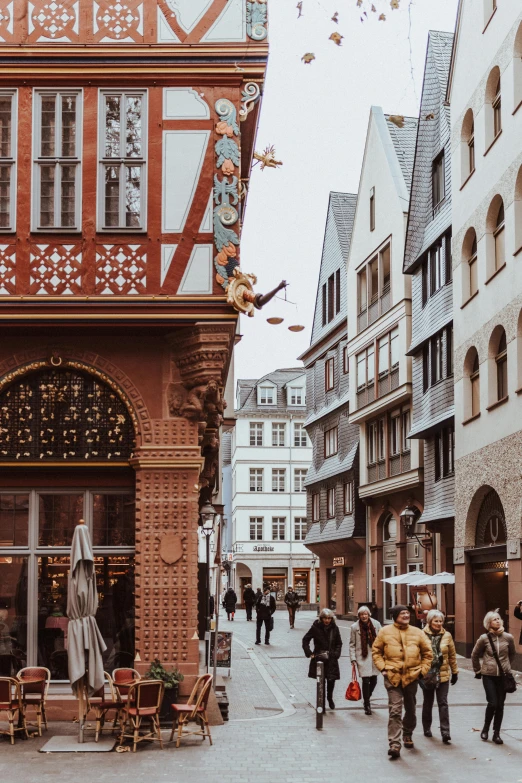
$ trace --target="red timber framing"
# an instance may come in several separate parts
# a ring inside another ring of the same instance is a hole
[[[61,491],[68,488],[87,493],[114,487],[135,493],[135,667],[143,671],[156,656],[166,665],[178,665],[189,678],[198,673],[198,505],[215,497],[220,428],[225,409],[224,394],[239,317],[226,298],[227,277],[240,259],[240,239],[268,52],[266,2],[251,0],[123,0],[119,5],[107,0],[13,0],[0,0],[0,399],[11,416],[9,394],[40,373],[66,373],[92,379],[121,398],[134,429],[135,445],[131,457],[110,463],[91,454],[40,458],[0,443],[0,493]],[[127,109],[121,109],[118,143],[106,128],[107,95],[120,96],[118,106],[129,106],[128,95],[139,98],[140,131],[129,143]],[[175,540],[179,559],[166,558],[161,543],[168,536]],[[139,165],[143,173],[138,198],[129,197]],[[64,131],[67,111],[74,113],[75,131]],[[119,192],[105,185],[110,175],[118,178]],[[55,103],[73,95],[75,104]],[[11,192],[4,170],[11,170]],[[0,563],[7,548],[0,542]]]

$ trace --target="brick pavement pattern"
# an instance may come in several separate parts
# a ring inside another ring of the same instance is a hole
[[[335,713],[327,710],[322,733],[316,731],[313,704],[316,683],[307,678],[307,662],[301,650],[301,639],[315,617],[312,613],[298,613],[295,631],[290,631],[286,613],[277,612],[270,647],[254,646],[255,630],[253,623],[246,623],[243,612],[239,612],[230,628],[234,633],[232,678],[226,680],[230,702],[230,722],[212,729],[214,745],[201,744],[200,740],[185,740],[179,750],[168,744],[164,749],[143,743],[135,754],[39,754],[38,750],[53,733],[77,733],[74,724],[52,724],[46,736],[10,746],[5,738],[0,739],[0,779],[34,783],[44,780],[107,783],[154,783],[184,781],[191,783],[280,783],[336,783],[372,781],[431,783],[452,783],[456,780],[489,783],[493,780],[516,783],[522,779],[522,689],[508,697],[502,734],[505,744],[501,747],[482,742],[476,729],[481,729],[484,712],[484,696],[482,684],[463,668],[457,685],[450,689],[450,712],[452,744],[445,747],[437,735],[438,723],[434,714],[434,738],[426,739],[418,729],[414,734],[415,750],[403,750],[400,760],[390,761],[387,755],[387,703],[383,685],[379,682],[372,716],[365,716],[361,705],[344,701],[344,692],[350,673],[348,650],[349,622],[340,622],[344,653],[341,662],[341,680],[337,687]],[[284,697],[285,705],[280,706],[267,681]],[[221,618],[221,626],[229,630],[229,624]],[[422,700],[421,694],[418,700],[419,719]]]

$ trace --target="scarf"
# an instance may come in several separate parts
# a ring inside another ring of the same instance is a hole
[[[260,602],[269,608],[270,608],[270,594],[264,595],[264,593]]]
[[[361,636],[361,651],[363,659],[367,657],[369,648],[371,648],[376,637],[376,630],[370,617],[366,623],[364,623],[359,619],[359,625]]]
[[[436,634],[432,633],[430,639],[431,637],[431,643],[433,655],[432,668],[440,668],[442,663],[441,644],[442,638],[444,633],[444,629],[440,633]]]

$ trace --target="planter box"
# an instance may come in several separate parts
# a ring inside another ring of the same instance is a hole
[[[179,694],[179,686],[175,686],[167,689],[165,689],[160,713],[160,725],[163,727],[171,727],[173,719],[173,712],[171,709],[171,704],[178,702]]]

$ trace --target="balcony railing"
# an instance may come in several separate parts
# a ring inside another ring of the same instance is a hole
[[[389,283],[384,286],[380,297],[376,297],[370,301],[367,307],[358,314],[358,332],[362,331],[377,320],[381,316],[390,310],[392,305],[390,284]]]
[[[391,455],[388,462],[389,468],[388,475],[386,471],[386,460],[381,460],[367,466],[368,479],[368,483],[372,483],[379,480],[389,477],[393,477],[403,473],[408,472],[411,468],[411,451],[406,451],[398,454]]]

